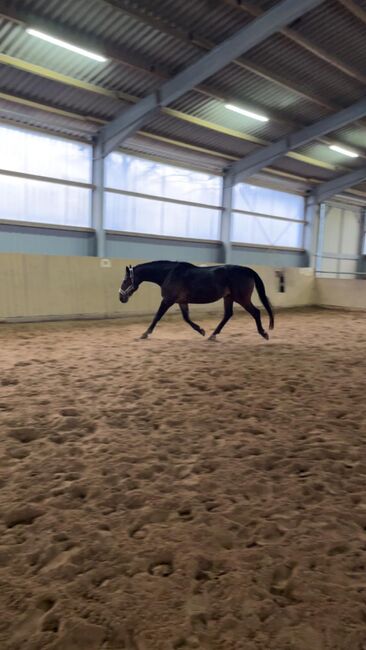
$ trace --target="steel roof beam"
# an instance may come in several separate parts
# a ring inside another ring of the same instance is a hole
[[[342,127],[348,123],[356,121],[366,115],[366,98],[365,98],[332,115],[322,119],[309,126],[294,132],[287,136],[262,149],[257,150],[238,161],[228,168],[227,173],[233,177],[233,183],[235,184],[243,181],[259,171],[265,166],[272,164],[275,160],[287,154],[292,150],[304,145],[313,140]]]
[[[335,195],[340,193],[365,180],[366,178],[366,166],[364,166],[326,182],[322,183],[312,190],[309,198],[315,202],[320,203],[328,200]]]
[[[100,140],[102,146],[103,156],[107,155],[126,138],[142,126],[162,107],[166,106],[209,77],[227,65],[234,59],[255,46],[306,12],[322,3],[325,0],[304,0],[300,3],[295,3],[291,0],[283,0],[279,4],[246,26],[214,48],[197,61],[189,66],[170,80],[162,84],[159,89],[122,113],[101,131]]]

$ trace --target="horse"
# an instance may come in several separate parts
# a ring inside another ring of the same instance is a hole
[[[125,304],[137,290],[142,282],[153,282],[161,287],[162,302],[153,320],[141,338],[146,339],[151,335],[155,327],[167,311],[175,304],[179,305],[183,318],[193,329],[205,337],[205,331],[190,319],[189,310],[189,303],[196,304],[203,304],[212,303],[222,298],[224,302],[224,316],[208,340],[214,341],[225,325],[233,315],[233,303],[235,302],[242,306],[255,320],[258,332],[266,341],[270,338],[262,325],[260,311],[251,301],[251,296],[255,286],[261,301],[269,316],[269,330],[274,328],[274,317],[270,303],[266,295],[264,283],[260,277],[253,269],[236,265],[227,265],[200,267],[187,262],[161,261],[155,261],[132,266],[127,266],[124,278],[119,290],[119,301]]]

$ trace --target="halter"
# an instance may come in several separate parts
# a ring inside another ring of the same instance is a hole
[[[130,266],[129,269],[129,275],[131,283],[125,291],[121,287],[119,290],[119,294],[124,297],[128,297],[135,289],[134,284],[134,270],[132,266]]]

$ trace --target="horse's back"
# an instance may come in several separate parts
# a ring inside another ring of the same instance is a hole
[[[164,296],[173,298],[175,302],[182,303],[191,303],[202,304],[216,301],[223,297],[228,291],[227,284],[227,272],[224,266],[199,267],[185,262],[176,265],[169,274],[162,288],[162,292]]]

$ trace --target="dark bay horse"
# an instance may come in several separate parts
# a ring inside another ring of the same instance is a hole
[[[126,267],[126,273],[119,291],[119,298],[122,303],[127,303],[130,297],[139,287],[142,282],[150,282],[158,284],[161,288],[162,300],[159,308],[152,322],[141,338],[145,339],[152,333],[156,325],[171,306],[179,303],[183,318],[193,329],[204,336],[206,332],[189,318],[189,303],[196,304],[212,303],[222,298],[224,302],[224,316],[212,334],[209,339],[213,341],[233,314],[233,303],[236,302],[249,312],[255,320],[258,332],[262,337],[268,340],[269,336],[263,328],[261,321],[260,310],[252,304],[251,299],[252,293],[255,287],[262,303],[269,315],[269,328],[274,329],[274,318],[271,306],[266,294],[263,282],[258,274],[250,268],[233,265],[227,265],[204,267],[199,267],[187,262],[157,261]]]

